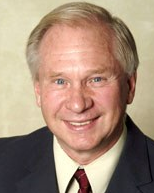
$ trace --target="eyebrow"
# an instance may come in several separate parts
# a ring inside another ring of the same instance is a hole
[[[61,76],[65,73],[59,72],[57,72],[53,71],[49,73],[49,76],[52,78],[60,76]]]
[[[106,67],[102,68],[96,69],[92,69],[85,71],[89,74],[101,74],[107,72],[111,72],[114,70],[110,67]]]
[[[87,70],[88,73],[91,73],[100,74],[106,71],[103,69],[95,69],[97,70],[90,69],[92,70]]]
[[[90,74],[95,73],[96,74],[100,74],[106,71],[105,69],[95,69],[97,70],[93,69],[89,69],[91,70],[87,70],[86,73]],[[50,77],[55,77],[64,75],[64,73],[62,72],[57,72],[54,71],[50,72]]]

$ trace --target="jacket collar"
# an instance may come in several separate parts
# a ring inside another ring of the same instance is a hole
[[[122,192],[134,193],[139,192],[146,187],[151,185],[152,179],[150,171],[150,167],[148,157],[149,157],[147,149],[147,145],[146,138],[128,116],[127,117],[126,121],[127,131],[128,129],[127,139],[123,152],[119,161],[119,163],[113,175],[107,190],[106,193],[124,193]],[[147,193],[151,193],[150,190],[149,192],[145,192]]]
[[[52,192],[57,193],[58,191],[55,168],[54,161],[53,150],[52,145],[53,147],[53,137],[50,131],[46,128],[45,134],[42,136],[41,134],[34,138],[31,140],[35,140],[34,144],[35,144],[28,157],[29,158],[25,164],[24,168],[25,168],[26,173],[23,177],[18,183],[17,181],[17,193],[44,193],[48,193]]]

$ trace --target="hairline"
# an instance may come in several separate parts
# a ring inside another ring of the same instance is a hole
[[[66,17],[68,12],[66,11],[74,11],[74,6],[71,10],[70,7],[67,7],[67,4],[64,4],[64,8],[62,5],[48,14],[41,20],[39,24],[32,32],[29,41],[27,45],[27,58],[29,58],[34,61],[27,60],[34,80],[38,71],[39,65],[35,64],[40,62],[39,61],[39,47],[42,41],[44,36],[47,32],[48,30],[52,28],[56,25],[67,25],[73,27],[82,27],[90,24],[94,24],[95,28],[97,27],[98,29],[98,24],[100,25],[99,30],[101,25],[102,27],[107,26],[110,31],[112,31],[113,36],[112,39],[112,43],[114,46],[112,47],[113,57],[118,60],[121,66],[126,68],[128,67],[132,69],[125,69],[127,73],[127,71],[133,72],[135,68],[137,68],[138,64],[137,57],[137,52],[135,48],[135,55],[133,52],[132,48],[134,49],[136,45],[133,43],[135,43],[133,37],[127,26],[119,19],[111,15],[108,11],[103,8],[101,7],[97,10],[97,6],[93,5],[93,6],[90,11],[87,7],[83,7],[82,11],[79,9],[75,9],[76,12],[69,12],[67,19]],[[126,31],[126,37],[125,37],[127,40],[127,36],[132,36],[128,41],[129,42],[123,42],[127,44],[126,48],[121,41],[121,31],[119,32],[116,28],[122,28],[122,34],[125,29]],[[129,56],[125,56],[128,54],[131,55],[133,63],[131,66],[131,64]],[[103,9],[103,11],[100,15],[99,10]],[[122,23],[118,24],[118,20]],[[61,13],[61,7],[62,9],[62,16]],[[32,55],[34,56],[30,58],[31,54]],[[82,4],[83,5],[84,3],[79,2]],[[114,25],[120,25],[118,26],[114,27],[116,26]],[[36,35],[36,37],[33,36]],[[35,51],[35,56],[34,54]]]

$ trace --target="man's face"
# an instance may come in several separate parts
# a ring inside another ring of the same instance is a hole
[[[73,28],[63,25],[58,25],[48,30],[48,31],[43,38],[39,49],[41,64],[39,71],[39,80],[35,82],[35,89],[38,105],[41,107],[44,118],[49,128],[57,138],[61,146],[68,155],[74,159],[80,154],[85,153],[92,157],[89,159],[94,159],[112,147],[119,137],[122,131],[122,121],[126,106],[127,103],[131,103],[133,99],[135,86],[135,78],[134,76],[129,80],[112,54],[112,39],[107,29],[103,34],[102,29],[94,28]]]

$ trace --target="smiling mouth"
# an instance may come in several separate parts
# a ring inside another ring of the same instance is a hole
[[[94,120],[88,120],[90,121],[80,122],[69,122],[71,125],[76,126],[84,126],[89,124]]]
[[[82,120],[78,121],[80,120],[64,121],[68,128],[75,131],[82,131],[86,130],[85,131],[90,129],[93,128],[96,123],[96,122],[99,118],[99,116],[94,118],[86,120]]]

